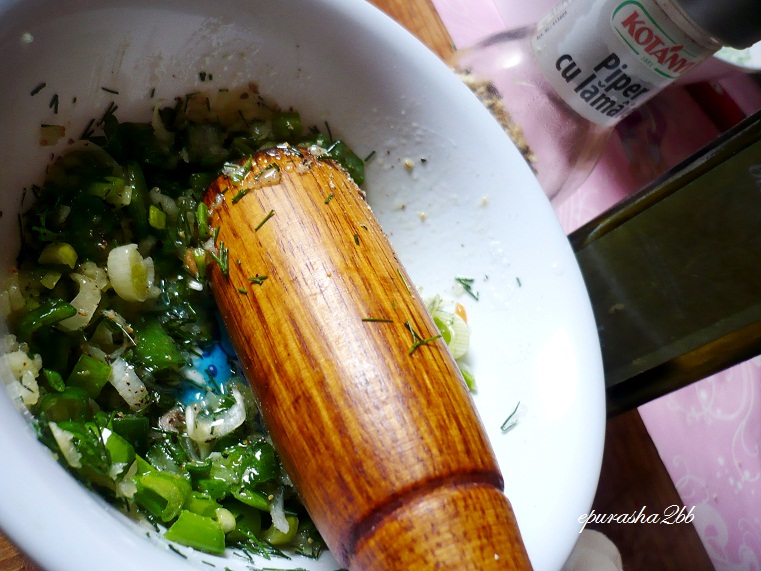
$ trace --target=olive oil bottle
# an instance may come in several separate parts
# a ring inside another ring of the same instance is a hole
[[[627,199],[572,233],[570,238],[590,293],[601,341],[610,414],[621,412],[761,353],[761,111],[735,126],[706,147]]]

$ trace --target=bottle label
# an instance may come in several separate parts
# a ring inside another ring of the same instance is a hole
[[[674,8],[659,0],[567,0],[562,2],[539,23],[533,44],[537,60],[547,80],[564,100],[578,113],[587,119],[603,126],[613,125],[638,106],[712,54],[718,46],[711,43],[701,44],[691,38],[672,20],[667,10],[674,14]]]

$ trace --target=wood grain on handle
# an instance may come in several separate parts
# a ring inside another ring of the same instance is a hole
[[[229,250],[229,275],[225,276],[215,263],[211,276],[215,298],[282,460],[316,525],[339,562],[353,569],[527,569],[529,565],[509,503],[502,492],[502,476],[458,369],[441,338],[414,346],[415,340],[436,338],[438,331],[380,227],[353,181],[336,164],[289,150],[275,149],[258,154],[244,183],[234,184],[220,176],[204,198],[212,208],[212,225],[219,228],[217,244]],[[262,184],[273,172],[272,162],[279,166],[279,181]],[[266,276],[260,285],[250,278]]]

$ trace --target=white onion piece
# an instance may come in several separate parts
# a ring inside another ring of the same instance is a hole
[[[25,306],[26,302],[22,289],[20,285],[18,272],[13,271],[9,274],[6,281],[3,285],[2,292],[0,292],[0,309],[2,317],[7,317],[11,312],[20,310]]]
[[[448,337],[447,345],[454,359],[460,359],[468,353],[470,338],[470,329],[466,321],[459,314],[441,309],[444,300],[438,295],[436,295],[426,301],[426,306],[431,315],[447,329]]]
[[[64,458],[71,467],[76,468],[81,468],[81,454],[72,443],[74,436],[71,432],[62,429],[58,427],[57,423],[53,422],[49,422],[49,426],[52,434]]]
[[[58,327],[66,331],[74,331],[85,327],[91,320],[101,300],[101,291],[96,280],[80,273],[73,273],[69,276],[78,283],[79,287],[78,293],[70,303],[78,311],[75,315],[59,322]]]
[[[469,348],[470,333],[470,329],[466,322],[457,314],[448,314],[449,319],[446,322],[451,334],[451,339],[448,346],[454,358],[459,359],[467,353]]]
[[[132,498],[137,491],[137,487],[135,483],[134,478],[137,472],[137,461],[134,461],[121,478],[116,482],[115,491],[117,497]]]
[[[236,529],[237,523],[234,515],[228,509],[224,508],[217,508],[215,511],[215,517],[217,521],[221,526],[224,532],[227,533]]]
[[[115,247],[109,253],[107,261],[107,270],[111,284],[118,296],[126,301],[137,302],[145,301],[152,292],[154,275],[152,258],[143,258],[138,249],[137,244],[132,243],[127,245]]]
[[[121,358],[117,358],[111,364],[111,374],[109,381],[132,410],[138,410],[144,407],[147,403],[149,394],[143,382],[134,371],[134,367]]]
[[[159,206],[167,216],[168,220],[174,220],[178,214],[179,210],[175,200],[169,196],[163,195],[158,187],[155,187],[149,191],[149,198],[153,204]]]
[[[273,526],[279,531],[285,534],[289,533],[290,525],[287,520],[284,509],[284,490],[282,487],[278,487],[273,499],[270,503],[270,513]]]
[[[108,275],[105,269],[99,266],[94,262],[89,260],[82,263],[78,269],[80,273],[91,279],[95,280],[96,285],[104,292],[110,284],[109,283]]]
[[[246,411],[244,399],[237,389],[233,389],[235,404],[223,413],[207,415],[198,413],[205,406],[201,403],[193,403],[185,407],[185,419],[188,437],[195,442],[204,442],[227,435],[240,426],[245,421]]]
[[[161,117],[159,112],[164,103],[164,100],[159,100],[154,107],[151,122],[156,139],[166,147],[170,147],[174,143],[175,136],[173,133],[167,130]]]

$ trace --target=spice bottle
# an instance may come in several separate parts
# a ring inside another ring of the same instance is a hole
[[[503,31],[455,53],[451,65],[502,123],[534,170],[547,196],[556,203],[563,200],[584,181],[600,156],[615,125],[629,113],[725,45],[737,48],[746,47],[761,39],[761,3],[757,0],[573,0],[564,0],[558,4],[535,26]]]

